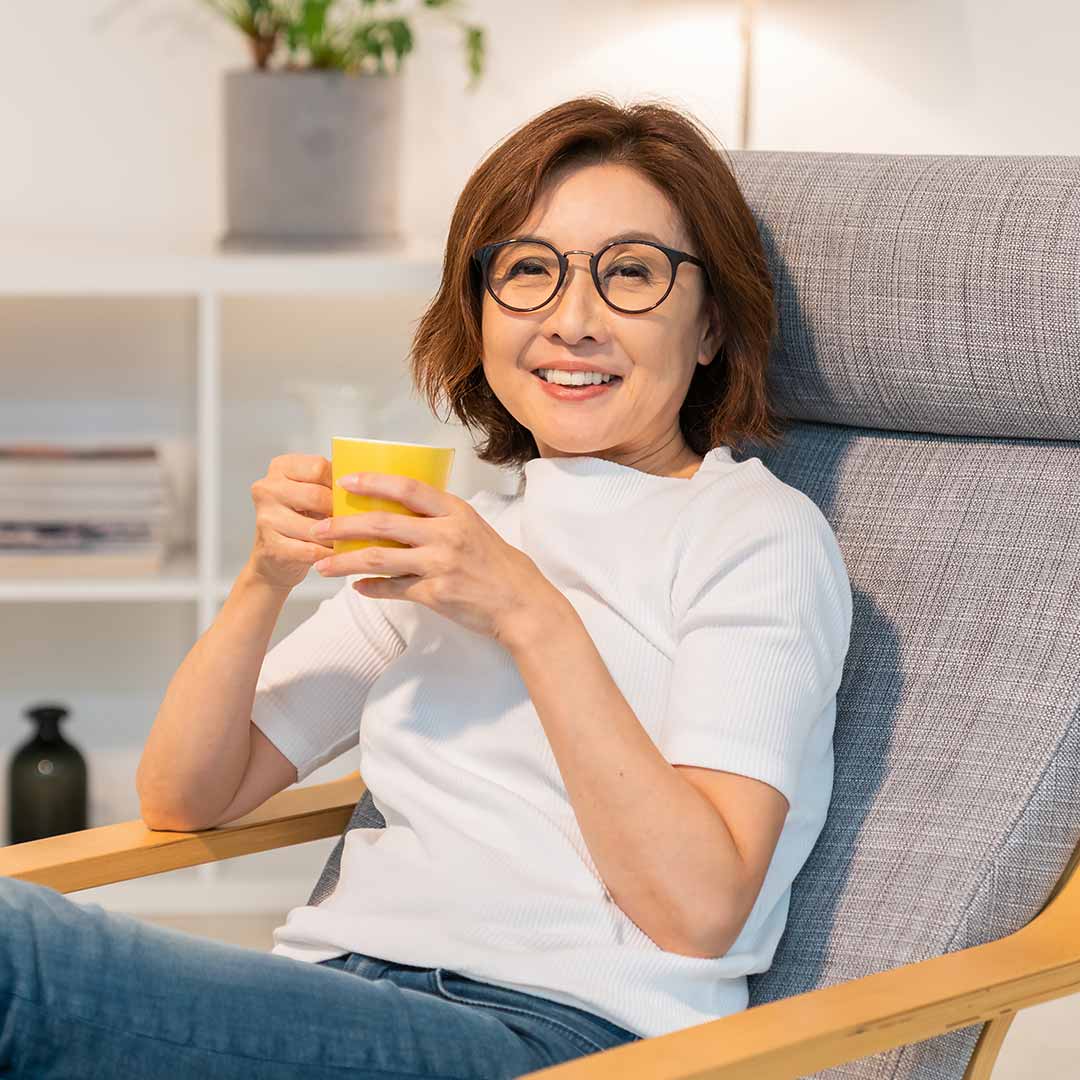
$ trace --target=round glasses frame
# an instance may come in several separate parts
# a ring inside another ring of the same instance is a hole
[[[519,312],[536,311],[550,303],[559,293],[565,281],[569,264],[567,255],[578,253],[588,255],[591,276],[597,292],[608,306],[621,313],[642,314],[659,306],[667,297],[674,286],[679,265],[686,261],[706,270],[706,282],[708,278],[706,264],[696,256],[649,240],[624,239],[613,241],[596,253],[575,249],[560,253],[547,241],[523,237],[485,245],[477,249],[470,258],[479,266],[485,288],[495,301],[508,310]],[[609,248],[629,244],[645,244],[661,251],[668,257],[671,268],[670,282],[664,293],[654,304],[642,309],[624,309],[611,302],[604,294],[598,277],[598,266],[600,259]],[[491,286],[488,275],[488,267],[492,256],[497,249],[505,245],[524,241],[544,246],[551,250],[558,260],[560,270],[558,282],[550,296],[540,304],[527,308],[517,308],[503,302],[495,293]]]

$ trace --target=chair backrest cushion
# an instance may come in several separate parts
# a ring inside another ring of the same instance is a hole
[[[1080,840],[1080,303],[1080,157],[1015,157],[732,151],[729,156],[766,248],[780,322],[769,371],[772,398],[791,426],[781,447],[751,449],[778,477],[815,499],[835,531],[851,580],[855,608],[851,643],[837,702],[834,790],[828,821],[792,890],[787,926],[768,970],[749,977],[750,1007],[997,939],[1022,927],[1040,911]],[[982,1025],[975,1025],[815,1074],[833,1080],[961,1080]],[[319,903],[335,885],[344,834],[330,856],[309,902]],[[347,828],[385,825],[367,792]]]
[[[775,288],[779,326],[769,370],[771,397],[791,426],[781,447],[750,449],[780,478],[815,499],[835,531],[851,578],[854,606],[851,644],[838,694],[833,798],[825,828],[794,886],[786,928],[769,970],[749,977],[750,1007],[998,939],[1026,925],[1041,909],[1080,841],[1080,305],[1080,156],[910,155],[735,151],[732,166],[760,230]],[[814,1075],[845,1080],[961,1080],[983,1024],[975,1025]]]
[[[998,939],[1026,925],[1042,909],[1080,837],[1080,444],[952,439],[804,425],[789,433],[782,452],[761,457],[772,471],[816,500],[836,533],[851,579],[854,609],[851,642],[837,699],[834,787],[828,819],[811,855],[793,884],[787,924],[769,970],[749,977],[750,1007]],[[975,1025],[814,1075],[847,1080],[961,1080],[982,1025]]]

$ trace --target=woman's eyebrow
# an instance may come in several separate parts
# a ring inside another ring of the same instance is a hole
[[[636,239],[644,239],[667,245],[667,242],[654,234],[645,230],[626,230],[612,236],[601,242],[600,247],[610,243]],[[520,235],[510,238],[516,240],[541,240],[556,246],[553,240],[533,234],[534,235]]]

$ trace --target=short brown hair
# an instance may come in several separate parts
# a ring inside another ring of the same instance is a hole
[[[782,437],[781,423],[766,396],[766,370],[776,322],[773,285],[756,223],[725,157],[710,142],[708,129],[693,117],[661,103],[647,102],[621,107],[605,95],[574,98],[541,113],[501,140],[470,176],[457,202],[448,233],[440,288],[418,323],[410,356],[413,381],[437,416],[438,398],[445,397],[459,421],[488,435],[475,451],[480,460],[498,466],[522,467],[540,454],[532,434],[505,409],[488,384],[481,362],[483,282],[471,256],[479,246],[504,239],[527,218],[539,192],[554,173],[574,164],[621,164],[633,167],[661,189],[673,204],[706,267],[708,301],[724,335],[713,363],[697,365],[678,419],[685,440],[698,456],[721,444],[740,450],[746,440],[774,446]]]

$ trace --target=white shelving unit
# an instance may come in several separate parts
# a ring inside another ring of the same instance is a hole
[[[222,522],[222,301],[231,296],[256,297],[338,294],[377,296],[398,292],[432,295],[440,283],[442,248],[407,243],[348,253],[221,253],[209,237],[122,240],[91,237],[26,235],[21,237],[5,233],[0,249],[0,300],[15,297],[185,298],[195,300],[197,496],[197,536],[194,550],[174,551],[162,573],[152,578],[0,580],[0,603],[69,604],[92,601],[190,601],[197,606],[196,639],[211,625],[234,582],[239,566],[223,567]],[[73,900],[98,902],[109,909],[166,913],[279,910],[274,885],[288,877],[268,865],[266,875],[245,883],[220,879],[218,863],[73,893]],[[320,579],[315,575],[292,591],[288,603],[316,602],[342,588],[342,578]]]

